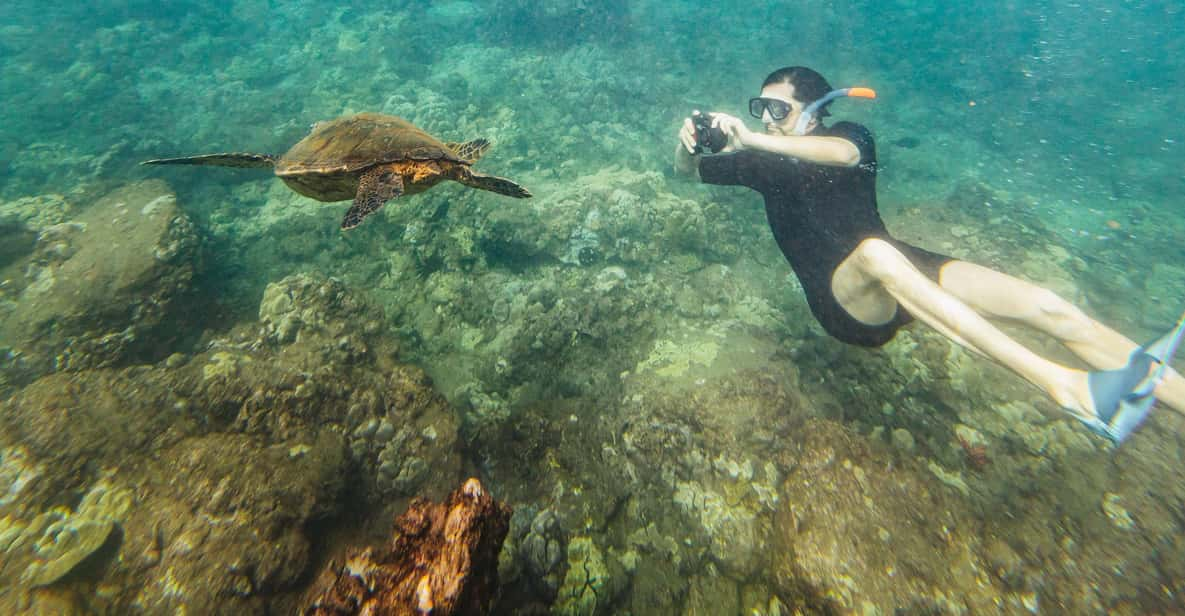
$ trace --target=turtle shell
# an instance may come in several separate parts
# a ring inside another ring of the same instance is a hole
[[[402,118],[374,113],[362,113],[315,124],[310,134],[290,148],[277,162],[275,172],[279,177],[314,174],[355,174],[373,165],[401,161],[445,160],[468,165],[467,161],[461,159],[444,144]]]

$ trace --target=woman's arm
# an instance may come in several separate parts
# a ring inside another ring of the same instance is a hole
[[[775,135],[750,131],[739,118],[723,114],[716,114],[712,122],[729,136],[729,146],[724,150],[735,149],[756,149],[799,159],[823,165],[851,167],[860,163],[860,151],[854,143],[841,137]]]
[[[787,136],[748,132],[741,142],[743,147],[762,150],[823,165],[850,167],[856,166],[860,160],[860,152],[854,143],[840,137],[822,136]]]

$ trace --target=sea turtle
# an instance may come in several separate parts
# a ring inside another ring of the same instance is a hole
[[[305,196],[325,202],[354,199],[341,224],[342,229],[351,229],[391,199],[424,191],[446,178],[465,185],[517,198],[532,197],[528,190],[507,179],[477,173],[470,168],[489,147],[489,141],[479,138],[463,143],[443,143],[402,118],[374,113],[361,113],[314,124],[310,133],[281,156],[247,153],[228,153],[150,160],[142,164],[178,164],[254,168],[269,168],[293,190]]]

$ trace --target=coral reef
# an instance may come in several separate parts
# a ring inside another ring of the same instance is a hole
[[[678,122],[694,107],[739,114],[767,71],[784,62],[816,65],[836,85],[871,85],[883,93],[878,104],[835,104],[836,119],[864,121],[878,136],[880,205],[889,228],[903,239],[1046,285],[1136,339],[1147,339],[1178,315],[1183,292],[1179,120],[1163,75],[1177,75],[1184,42],[1162,11],[1131,5],[1095,18],[1066,3],[1035,12],[1015,4],[828,3],[807,7],[773,2],[724,15],[715,3],[449,0],[382,4],[289,2],[61,3],[51,20],[30,0],[1,5],[0,252],[0,613],[289,613],[304,607],[311,574],[346,546],[371,543],[415,494],[439,497],[469,469],[516,508],[499,562],[502,613],[1181,613],[1185,586],[1181,418],[1158,412],[1126,446],[1114,452],[1020,380],[917,325],[880,350],[848,348],[824,337],[772,239],[755,194],[675,179],[668,168]],[[345,204],[318,206],[252,171],[169,174],[170,189],[135,163],[155,155],[244,147],[276,152],[302,136],[312,122],[362,110],[398,114],[449,141],[488,137],[498,152],[482,168],[529,184],[537,199],[513,203],[451,186],[398,202],[347,236],[335,229]],[[1028,346],[1061,362],[1075,359],[1046,339],[1009,329]],[[1116,105],[1108,79],[1142,94]],[[431,579],[419,596],[443,606]]]
[[[500,562],[500,577],[510,582],[518,581],[519,575],[528,587],[528,596],[540,596],[546,604],[555,599],[562,580],[562,565],[566,560],[566,538],[556,513],[547,509],[523,508],[515,511],[511,521],[510,534]]]
[[[109,610],[159,612],[197,608],[255,612],[296,597],[317,539],[308,529],[342,512],[345,494],[364,502],[396,504],[412,494],[433,494],[432,486],[455,483],[461,465],[455,448],[457,419],[420,371],[396,362],[396,345],[359,316],[382,317],[338,282],[304,274],[277,283],[261,307],[262,321],[238,327],[193,356],[174,355],[159,364],[50,374],[31,383],[3,404],[0,470],[0,512],[6,564],[0,574],[0,610],[47,609],[52,605],[100,605]],[[67,494],[83,495],[74,511],[54,505]],[[300,319],[292,337],[279,333],[287,316]]]
[[[265,285],[251,319],[153,365],[85,369],[42,376],[6,402],[0,446],[0,539],[7,561],[1,577],[26,583],[0,594],[0,605],[42,609],[91,601],[110,609],[171,610],[206,604],[247,611],[304,606],[308,568],[358,535],[331,529],[353,507],[384,511],[456,481],[462,467],[457,444],[464,433],[477,466],[519,506],[498,561],[502,597],[494,609],[581,614],[698,612],[1027,610],[1050,603],[1087,611],[1131,601],[1153,609],[1171,605],[1113,572],[1185,571],[1172,551],[1143,562],[1129,540],[1132,532],[1171,545],[1178,487],[1131,477],[1171,477],[1158,454],[1176,447],[1156,429],[1173,419],[1156,417],[1116,471],[1100,454],[1104,447],[1012,377],[916,326],[878,352],[846,347],[819,335],[786,272],[767,245],[713,253],[716,237],[737,246],[746,222],[725,217],[721,201],[676,197],[660,175],[621,170],[580,176],[533,208],[477,216],[481,201],[460,197],[443,218],[402,210],[386,215],[403,226],[404,251],[382,256],[379,283],[362,295],[350,283],[375,273],[339,267],[340,277],[296,273]],[[996,258],[1015,260],[1074,298],[1075,259],[1062,249],[1016,245],[997,247]],[[135,495],[135,507],[119,515],[61,506],[62,493],[81,503],[100,490]],[[420,578],[404,590],[441,606],[439,590]],[[336,248],[356,265],[374,257],[375,247]],[[1088,595],[1078,591],[1082,574],[1111,581]],[[403,363],[409,352],[423,358],[438,379]],[[1070,530],[1048,533],[1048,520],[1066,520]],[[456,414],[435,389],[458,401]],[[358,592],[356,577],[335,576]],[[1008,517],[1020,498],[1026,513]]]
[[[491,4],[491,28],[487,35],[496,34],[491,41],[496,43],[508,40],[557,46],[587,41],[620,41],[630,36],[630,2],[623,0],[604,0],[597,2],[586,0],[500,0]]]
[[[895,428],[892,444],[881,426],[862,434],[852,429],[872,418],[851,407],[843,424],[829,417],[830,399],[772,346],[733,332],[716,340],[717,350],[672,372],[646,357],[623,378],[621,404],[528,409],[512,420],[490,457],[533,465],[533,470],[493,468],[494,479],[525,475],[545,482],[519,498],[545,499],[549,506],[514,520],[502,567],[512,605],[548,605],[555,613],[764,613],[1024,611],[1055,603],[1076,611],[1093,611],[1140,594],[1125,580],[1082,594],[1081,575],[1110,577],[1109,562],[1145,570],[1125,533],[1145,530],[1132,510],[1134,486],[1098,455],[1097,444],[1071,424],[1050,421],[1029,410],[972,408],[952,400],[990,400],[1003,380],[965,379],[961,354],[920,364],[885,353],[893,365],[876,368],[877,358],[858,359],[891,376],[895,387],[911,383],[910,373],[924,368],[937,397],[911,402],[918,412],[947,408],[967,423],[928,427],[901,409],[875,412],[880,421],[904,421],[914,429]],[[863,384],[835,381],[825,389],[837,402],[860,399],[862,387],[881,388],[864,373]],[[978,468],[959,441],[993,450],[990,463]],[[1089,535],[1047,529],[1067,516],[1090,528]],[[1158,521],[1158,542],[1171,541],[1162,506],[1143,510]],[[936,342],[914,330],[902,343],[917,353]],[[1154,491],[1177,503],[1179,486],[1157,480]],[[1173,600],[1141,595],[1140,603],[1166,610]],[[510,454],[530,443],[554,443],[546,449]],[[1133,474],[1147,475],[1154,458],[1144,458]],[[1164,555],[1155,566],[1176,567],[1177,557]],[[1046,443],[1038,452],[1025,447],[1036,435]],[[1124,465],[1147,453],[1136,451],[1124,457]],[[1114,556],[1097,562],[1090,559],[1109,550]],[[1017,514],[1018,485],[1025,513]],[[1167,445],[1144,441],[1149,450]]]
[[[445,402],[432,391],[432,383],[420,370],[397,363],[398,345],[384,335],[382,310],[350,290],[340,281],[301,273],[267,286],[259,310],[261,329],[259,343],[276,350],[286,362],[307,374],[290,394],[297,415],[324,416],[311,405],[326,395],[338,397],[346,410],[343,420],[351,427],[346,442],[355,460],[364,466],[364,477],[373,483],[365,491],[374,497],[409,496],[419,493],[424,485],[447,485],[459,469],[453,456],[458,423]],[[212,379],[232,382],[243,377],[237,362],[256,364],[251,357],[229,351],[205,365]],[[293,421],[288,417],[253,414],[252,425],[268,430]],[[337,380],[334,374],[349,374],[348,380]],[[266,402],[274,413],[274,400]]]
[[[633,265],[658,263],[682,255],[709,262],[729,262],[737,257],[740,232],[718,205],[679,197],[671,193],[664,178],[659,173],[609,167],[580,177],[566,185],[558,185],[526,208],[502,208],[490,213],[479,242],[494,266],[502,262],[537,262],[542,259],[577,266],[588,266],[604,263]]]
[[[422,498],[413,500],[408,510],[396,519],[391,543],[385,547],[349,551],[342,564],[332,563],[322,575],[315,594],[304,611],[307,615],[364,614],[436,614],[441,616],[487,613],[498,587],[498,554],[508,530],[511,511],[509,507],[495,500],[476,478],[470,478],[438,505]]]

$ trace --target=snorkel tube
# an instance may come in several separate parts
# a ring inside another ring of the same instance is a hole
[[[876,99],[876,92],[870,88],[862,87],[852,87],[833,90],[804,108],[795,125],[794,130],[795,135],[805,135],[808,126],[819,109],[837,98],[844,97],[853,97],[871,99]]]

